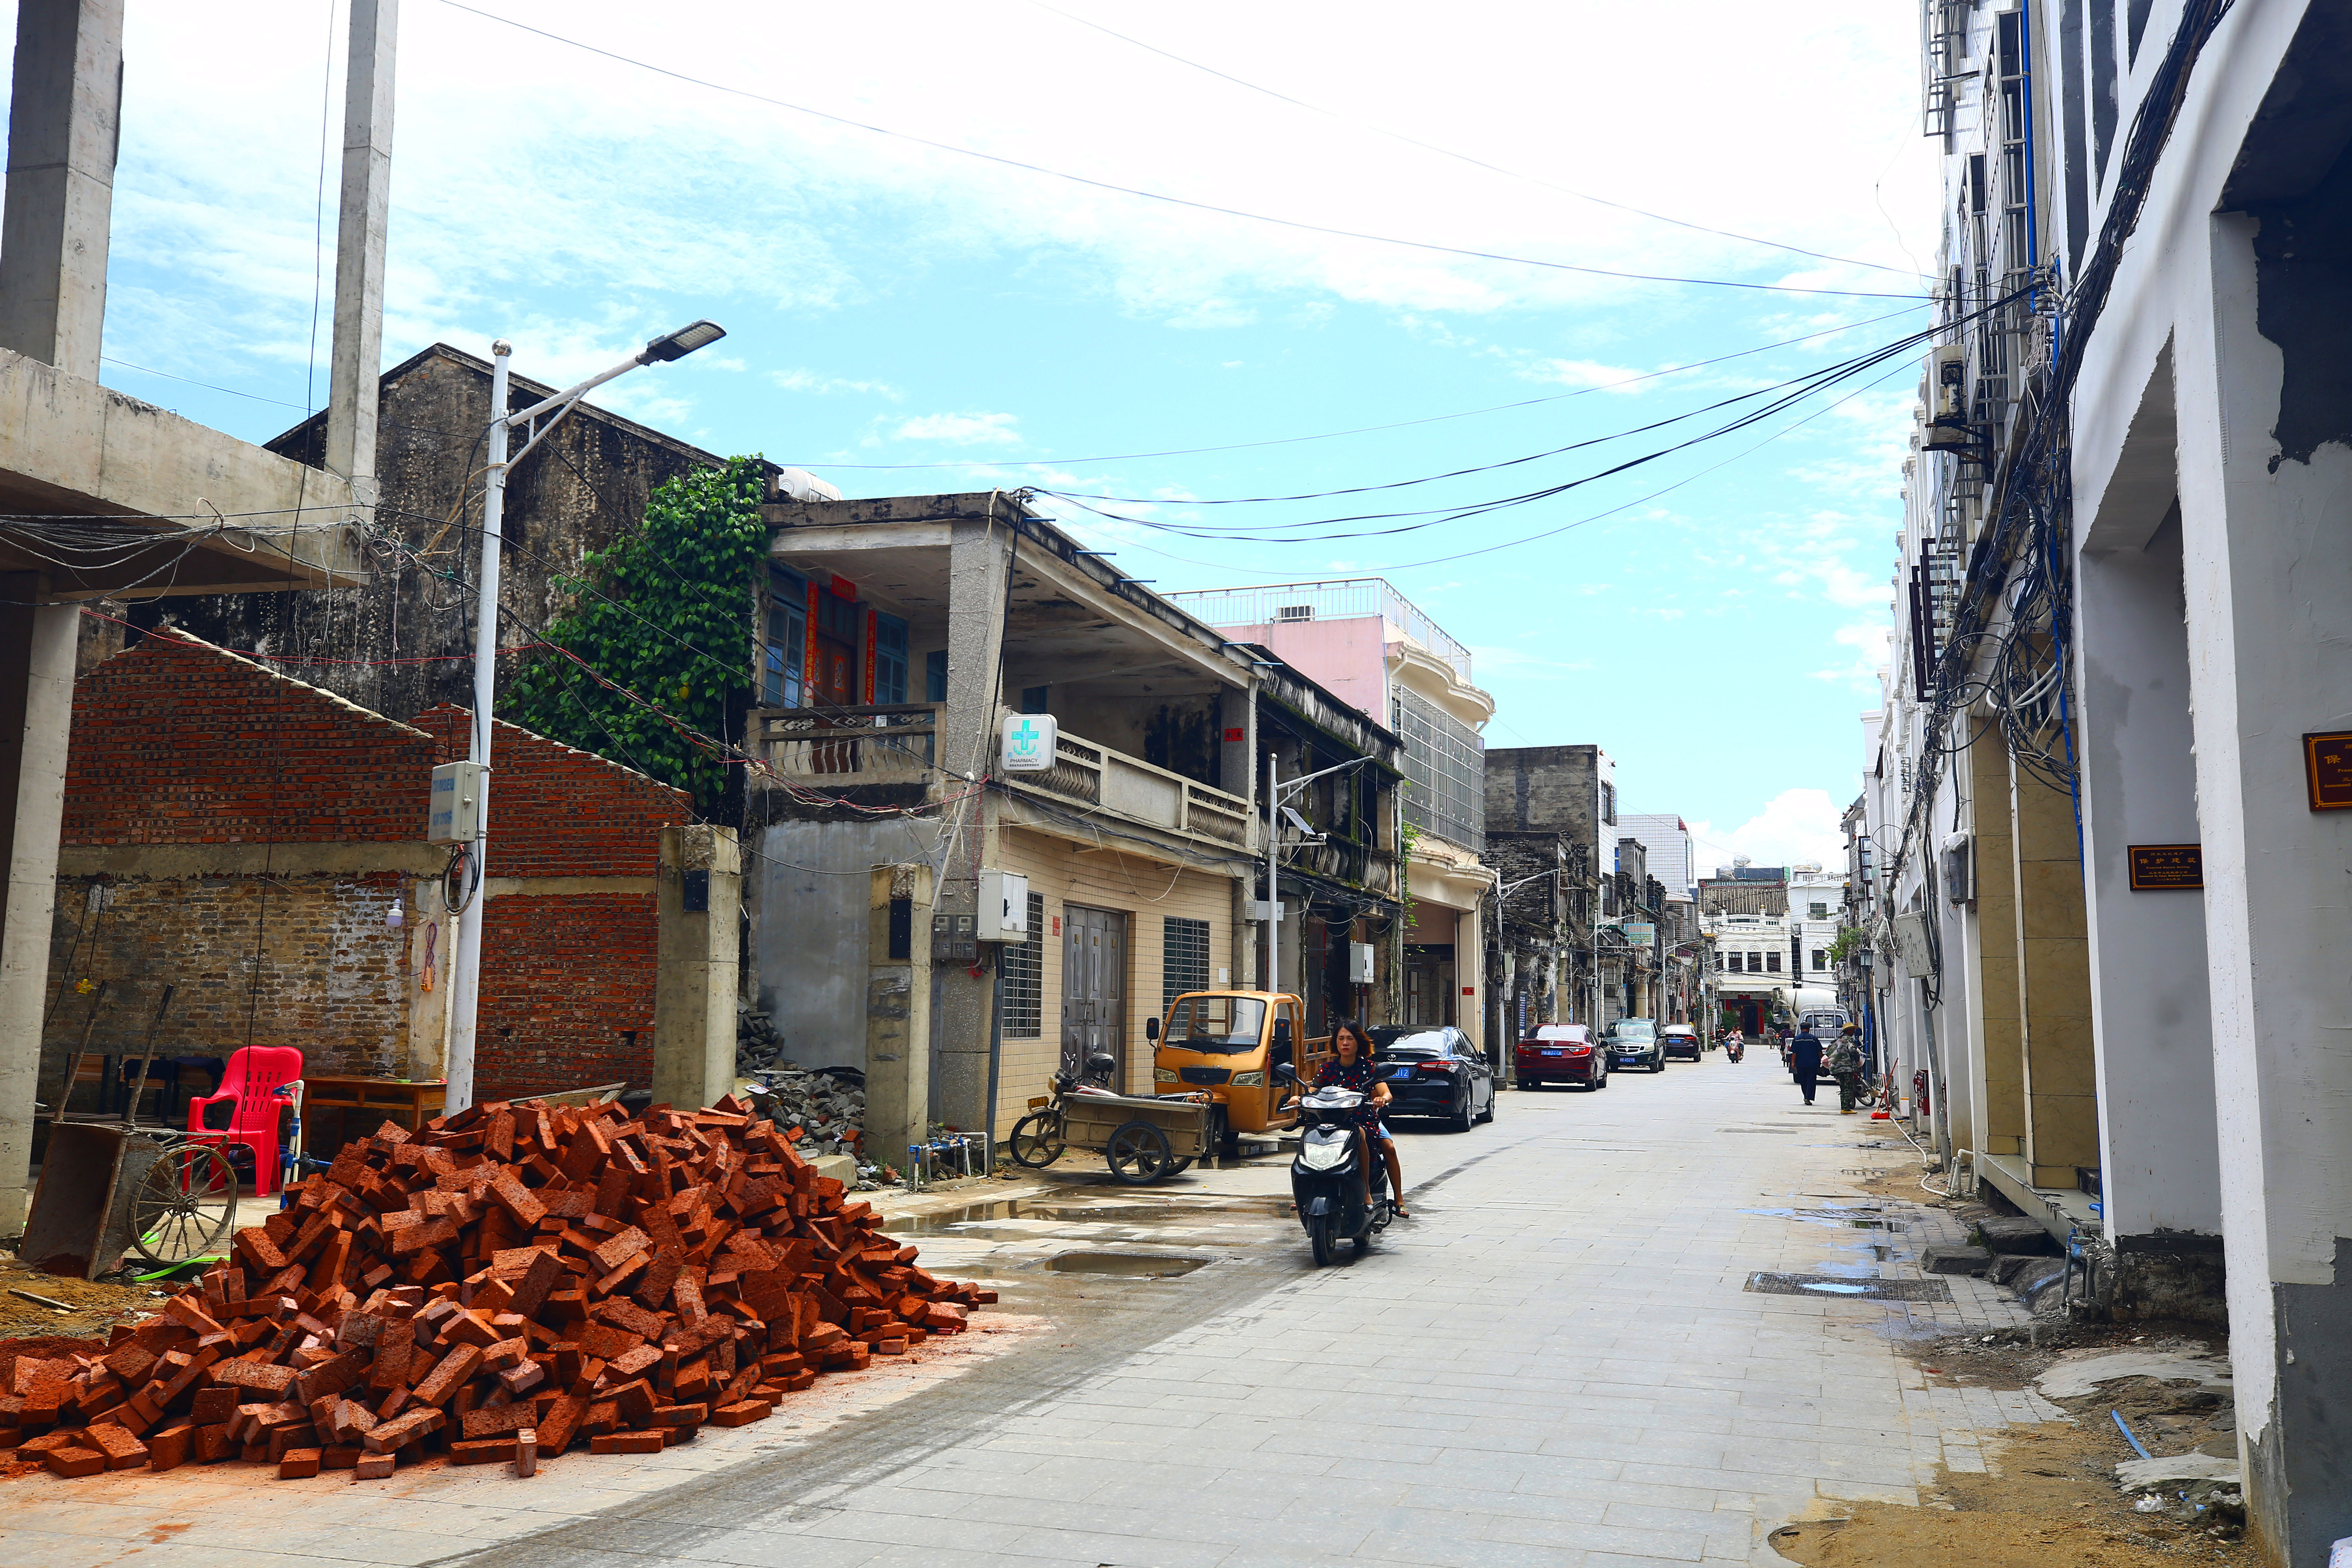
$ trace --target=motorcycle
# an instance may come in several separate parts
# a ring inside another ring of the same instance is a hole
[[[1744,1054],[1743,1043],[1736,1039],[1727,1043],[1726,1048],[1728,1060],[1734,1064],[1740,1063]]]
[[[1349,1114],[1363,1104],[1363,1094],[1334,1086],[1319,1089],[1298,1099],[1300,1146],[1290,1171],[1296,1210],[1308,1236],[1318,1267],[1331,1263],[1339,1239],[1350,1240],[1359,1258],[1370,1250],[1374,1236],[1394,1217],[1384,1162],[1375,1152],[1370,1161],[1369,1199],[1360,1180],[1364,1131]],[[1297,1085],[1296,1073],[1286,1067],[1277,1068],[1277,1079]]]

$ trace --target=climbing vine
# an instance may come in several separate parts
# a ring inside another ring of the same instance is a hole
[[[544,646],[530,651],[505,697],[503,716],[540,733],[625,763],[692,794],[698,815],[710,816],[726,792],[729,770],[709,742],[731,738],[753,694],[752,602],[768,538],[759,510],[762,486],[758,458],[737,457],[721,468],[698,469],[663,483],[651,494],[641,526],[584,557],[580,575],[556,579],[573,605],[549,626]]]

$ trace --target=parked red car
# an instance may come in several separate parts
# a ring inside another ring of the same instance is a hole
[[[1607,1086],[1608,1069],[1605,1053],[1595,1049],[1588,1025],[1541,1025],[1518,1042],[1514,1058],[1518,1088],[1530,1090],[1555,1082],[1580,1084],[1595,1090]]]

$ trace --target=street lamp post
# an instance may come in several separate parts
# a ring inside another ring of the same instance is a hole
[[[509,412],[510,342],[494,342],[477,617],[473,700],[467,760],[478,770],[473,839],[463,847],[468,891],[464,898],[451,972],[452,1003],[445,1074],[445,1114],[473,1105],[485,884],[493,702],[499,630],[498,616],[505,489],[511,470],[590,391],[642,365],[675,361],[724,337],[724,329],[706,320],[649,341],[638,353],[602,373],[520,411]],[[509,433],[519,427],[526,433],[522,447],[509,456]]]

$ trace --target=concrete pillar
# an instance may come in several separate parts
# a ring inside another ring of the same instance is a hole
[[[0,1234],[14,1234],[25,1218],[49,956],[75,666],[78,613],[69,605],[27,607],[47,595],[38,574],[0,574],[0,817],[5,824],[6,865],[5,928],[0,928]]]
[[[933,993],[930,923],[935,890],[931,868],[924,863],[873,867],[869,887],[866,1002],[866,1150],[868,1158],[904,1169],[908,1149],[927,1141],[930,1114],[930,1003]]]
[[[2300,457],[2281,452],[2287,354],[2301,354],[2300,419],[2340,411],[2326,374],[2342,341],[2343,196],[2323,225],[2221,214],[2211,220],[2210,249],[2179,258],[2175,351],[2186,612],[2198,805],[2203,841],[2205,935],[2235,1400],[2248,1489],[2250,1542],[2268,1563],[2319,1568],[2333,1540],[2352,1534],[2352,1430],[2343,1413],[2352,1374],[2352,1054],[2343,1044],[2352,1012],[2352,966],[2344,960],[2344,905],[2352,882],[2352,812],[2310,809],[2301,736],[2352,728],[2352,450],[2332,438]],[[2257,236],[2268,251],[2258,275]]]
[[[2146,541],[2081,552],[2077,568],[2081,769],[2105,1236],[2115,1248],[2119,1310],[2165,1317],[2220,1317],[2221,1213],[2203,897],[2198,890],[2132,890],[2129,847],[2200,842],[2179,530],[2143,516],[2131,531]],[[2170,450],[2164,452],[2166,489],[2170,490]],[[2168,425],[2171,387],[2163,385]]]
[[[2018,952],[2026,1104],[2026,1155],[2034,1186],[2074,1188],[2079,1167],[2096,1166],[2099,1157],[2095,1057],[2092,1041],[2086,923],[2073,795],[2020,766],[2011,759],[2012,860],[2016,874]]]
[[[2008,762],[1998,729],[1983,733],[1960,755],[1955,772],[1965,772],[1971,811],[1975,907],[1965,925],[1965,962],[1969,964],[1977,1005],[1969,1012],[1970,1054],[1979,1068],[1979,1092],[1971,1102],[1970,1145],[1981,1155],[2022,1156],[2026,1124],[2023,1058],[2017,949],[2016,873],[2011,822]]]
[[[944,765],[976,779],[996,771],[1008,576],[1012,570],[1013,531],[992,519],[951,524],[949,560],[949,663],[947,696],[940,715],[940,748]],[[993,989],[986,967],[964,961],[940,965],[931,1037],[934,1074],[930,1095],[932,1119],[966,1131],[988,1128],[993,1108],[987,1106]],[[978,873],[996,863],[998,796],[984,791],[948,807],[948,855],[942,867],[933,909],[954,930],[975,914]],[[971,787],[952,777],[942,785],[952,794]]]
[[[324,466],[353,481],[354,494],[366,505],[375,500],[376,431],[399,0],[351,0],[330,399]]]
[[[13,79],[5,205],[0,216],[0,344],[91,381],[99,377],[121,87],[122,0],[26,0],[19,7]],[[15,1229],[24,1218],[70,721],[78,616],[71,605],[43,605],[48,585],[37,573],[0,575],[0,814],[7,818],[5,904],[0,925],[0,1230]]]
[[[5,215],[0,216],[0,344],[93,382],[100,372],[121,79],[122,0],[26,0],[19,5],[13,79]]]
[[[653,1100],[682,1110],[705,1108],[731,1091],[735,1080],[736,1004],[740,945],[740,865],[735,830],[705,823],[662,828],[657,891],[657,942],[652,1085]]]

